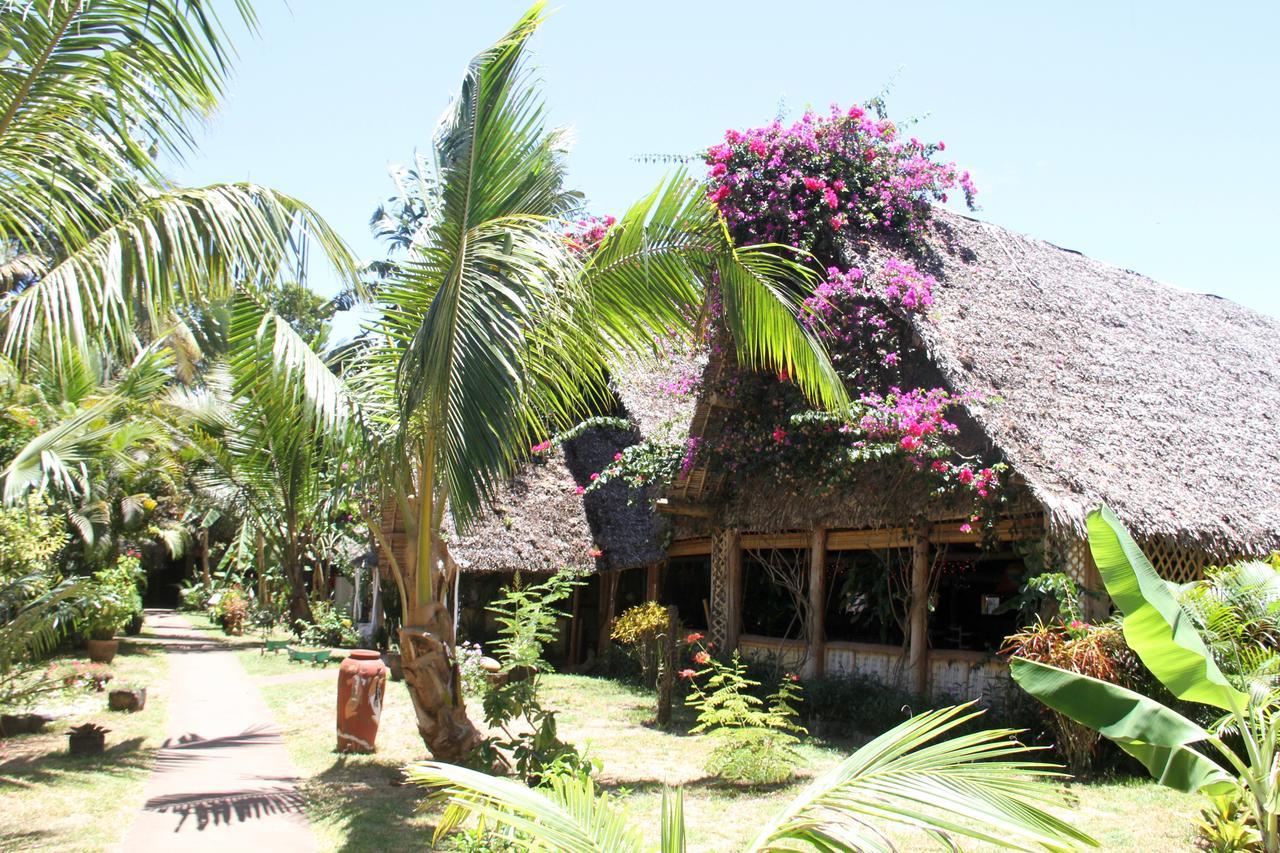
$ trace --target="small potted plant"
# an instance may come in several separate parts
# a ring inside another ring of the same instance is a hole
[[[118,641],[114,638],[130,621],[136,611],[140,610],[140,602],[135,581],[127,569],[116,567],[101,570],[95,574],[93,582],[89,588],[85,619],[85,628],[88,634],[88,655],[91,661],[99,663],[111,663],[118,649]]]
[[[145,707],[147,695],[147,687],[130,684],[122,684],[109,691],[108,702],[111,711],[123,711],[131,713],[142,711]]]
[[[72,756],[87,756],[102,755],[105,748],[105,734],[110,730],[92,723],[91,722],[69,729],[69,751]]]

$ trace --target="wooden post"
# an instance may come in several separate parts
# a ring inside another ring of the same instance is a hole
[[[646,601],[657,602],[659,597],[661,562],[656,562],[647,567]]]
[[[600,621],[597,651],[597,657],[601,657],[609,647],[612,623],[615,614],[618,571],[599,572],[600,583]]]
[[[580,661],[579,653],[581,637],[581,627],[579,618],[580,606],[580,587],[575,587],[571,599],[571,614],[568,659],[571,666],[576,666]]]
[[[826,546],[827,532],[823,527],[812,530],[810,541],[810,556],[808,582],[808,623],[806,627],[807,650],[803,674],[806,678],[822,675],[825,670]]]
[[[728,604],[726,616],[726,643],[722,653],[728,654],[737,648],[742,626],[743,582],[743,565],[740,532],[735,530],[729,533],[727,561],[727,582]]]
[[[676,649],[678,642],[678,616],[676,606],[667,606],[667,627],[662,642],[660,669],[658,679],[658,694],[657,723],[659,727],[664,729],[670,725],[676,674]]]
[[[270,608],[270,593],[266,575],[265,544],[265,538],[263,533],[259,530],[256,534],[256,567],[258,582],[259,604],[264,608]]]
[[[911,672],[913,690],[922,696],[927,693],[929,684],[928,621],[928,601],[930,558],[930,549],[927,531],[921,530],[917,535],[913,543],[909,621],[909,654],[908,665]]]

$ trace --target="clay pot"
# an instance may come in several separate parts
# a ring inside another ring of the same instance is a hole
[[[337,711],[337,751],[371,753],[375,751],[375,742],[381,714],[387,671],[378,652],[369,650],[352,650],[342,662],[339,669]]]
[[[89,725],[74,728],[69,733],[69,753],[73,756],[88,756],[103,755],[105,747],[105,735],[107,730]]]
[[[148,690],[144,688],[136,688],[114,689],[109,692],[109,708],[114,711],[138,712],[144,709]]]
[[[111,663],[117,653],[119,641],[114,639],[105,640],[89,639],[87,643],[87,651],[90,661],[98,663]]]

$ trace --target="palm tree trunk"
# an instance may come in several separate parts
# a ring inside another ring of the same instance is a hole
[[[201,571],[202,582],[206,593],[212,593],[212,582],[209,564],[209,532],[207,527],[201,527],[198,538],[199,544],[199,563]]]
[[[467,716],[454,649],[455,641],[452,617],[447,607],[434,597],[434,583],[440,555],[438,533],[444,499],[436,494],[434,486],[434,442],[428,439],[422,461],[417,518],[413,583],[405,583],[409,607],[405,614],[405,625],[399,635],[405,683],[414,708],[420,735],[435,760],[453,763],[465,763],[483,737]]]
[[[259,530],[256,534],[256,568],[258,583],[259,604],[265,608],[270,608],[270,592],[267,580],[267,576],[265,552],[265,537]]]

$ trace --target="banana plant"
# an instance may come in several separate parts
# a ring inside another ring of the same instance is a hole
[[[1052,709],[1103,734],[1144,765],[1157,782],[1180,791],[1244,797],[1249,804],[1268,852],[1280,851],[1280,834],[1277,830],[1277,804],[1280,793],[1276,772],[1279,717],[1274,689],[1259,684],[1242,691],[1221,669],[1192,615],[1183,608],[1170,584],[1161,578],[1111,508],[1103,506],[1088,516],[1089,546],[1107,590],[1124,617],[1123,628],[1126,642],[1152,674],[1179,700],[1205,704],[1223,712],[1214,724],[1204,727],[1163,704],[1124,687],[1026,659],[1014,658],[1011,665],[1013,678],[1026,691]]]
[[[1065,850],[1098,846],[1088,834],[1039,807],[1053,800],[1053,789],[1044,783],[1060,776],[1051,765],[1027,760],[1028,749],[1014,739],[1017,730],[994,729],[940,739],[984,713],[968,704],[923,713],[880,735],[814,781],[760,829],[746,851],[888,851],[896,849],[885,832],[889,828],[923,831],[945,849],[956,849],[955,840],[962,837],[1013,850]],[[445,763],[425,762],[407,767],[407,777],[448,802],[446,810],[436,829],[436,843],[473,815],[487,827],[504,830],[504,841],[519,850],[625,853],[647,849],[643,834],[630,825],[612,795],[598,791],[589,777],[555,777],[537,791],[516,782]],[[664,791],[659,848],[663,853],[684,853],[686,833],[682,792],[679,788]]]

